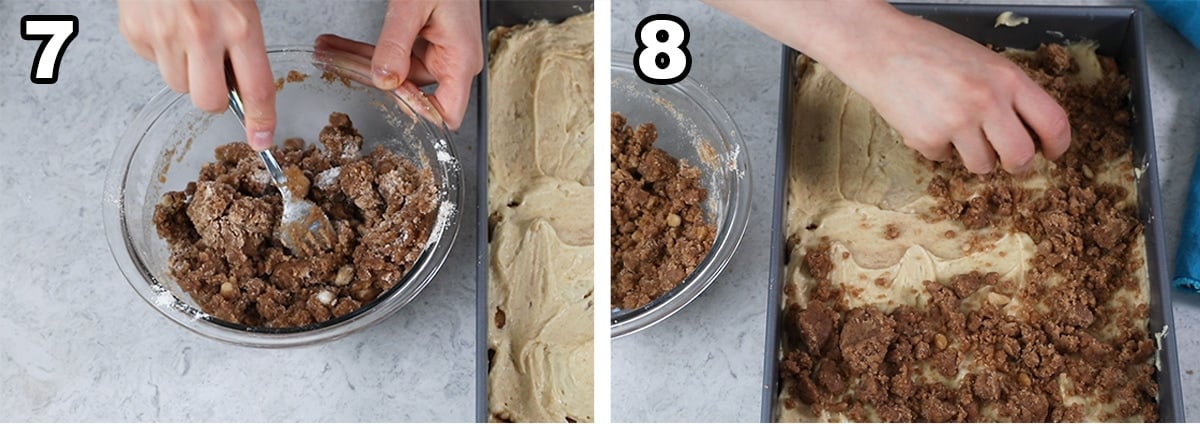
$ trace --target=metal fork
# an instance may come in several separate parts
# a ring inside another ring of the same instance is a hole
[[[332,226],[324,212],[308,199],[296,199],[289,189],[287,178],[269,148],[259,152],[272,181],[282,195],[283,209],[280,226],[279,237],[284,246],[290,250],[294,256],[307,257],[330,249],[333,245],[334,237]],[[238,119],[245,129],[244,105],[240,95],[235,77],[229,64],[227,62],[225,68],[229,99],[229,109]]]

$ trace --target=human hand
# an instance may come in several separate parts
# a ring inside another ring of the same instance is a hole
[[[1056,159],[1068,149],[1072,137],[1067,115],[1061,106],[1015,64],[985,47],[933,23],[898,12],[886,43],[863,46],[859,52],[833,70],[850,86],[869,100],[885,120],[903,136],[905,144],[917,150],[930,160],[947,160],[956,149],[966,168],[975,173],[989,173],[996,167],[997,159],[1006,171],[1015,174],[1025,173],[1033,163],[1036,147],[1030,132],[1036,135],[1046,159]]]
[[[149,61],[156,62],[167,85],[176,92],[189,93],[194,106],[207,112],[220,113],[228,107],[228,93],[224,69],[226,56],[231,63],[245,107],[247,141],[256,150],[263,150],[270,147],[273,142],[276,123],[274,80],[266,54],[259,13],[255,3],[249,0],[223,2],[203,1],[119,0],[119,29],[136,53]]]
[[[389,4],[382,31],[375,46],[328,34],[317,37],[316,48],[318,53],[331,58],[340,65],[371,76],[373,85],[384,90],[406,93],[414,90],[409,87],[438,83],[438,88],[430,99],[449,128],[458,129],[469,104],[472,80],[483,68],[483,56],[479,6],[477,2],[466,0],[413,1],[392,0]]]
[[[1025,172],[1032,163],[1036,149],[1031,132],[1037,136],[1046,159],[1057,159],[1069,146],[1071,136],[1068,118],[1062,107],[1016,65],[983,46],[931,22],[902,13],[882,0],[847,1],[843,0],[760,0],[747,7],[745,2],[730,0],[705,0],[715,6],[824,64],[850,87],[868,99],[884,119],[901,134],[906,144],[932,160],[946,160],[957,150],[968,170],[981,174],[994,170],[997,160],[1011,173]]]

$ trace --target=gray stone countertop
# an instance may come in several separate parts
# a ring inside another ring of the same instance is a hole
[[[671,318],[647,330],[612,342],[612,417],[614,421],[758,421],[760,409],[769,264],[770,223],[772,218],[780,58],[780,45],[746,25],[695,0],[641,2],[614,0],[612,43],[614,49],[633,51],[633,29],[642,18],[656,13],[670,13],[683,19],[690,29],[693,64],[690,77],[705,84],[730,113],[740,129],[750,152],[754,191],[750,223],[738,252],[720,278],[698,299]],[[1168,251],[1174,253],[1190,174],[1200,135],[1200,101],[1188,93],[1200,93],[1200,53],[1149,10],[1145,20],[1156,141],[1159,161]],[[1193,375],[1200,363],[1200,294],[1173,290],[1175,325],[1185,401],[1200,395],[1200,376]],[[1200,405],[1193,402],[1187,405],[1188,417],[1200,417]],[[1137,4],[1125,2],[1104,1],[1099,4]]]
[[[145,103],[163,86],[156,66],[135,55],[118,32],[114,1],[43,2],[0,1],[0,154],[0,373],[0,421],[473,421],[475,400],[475,270],[474,209],[465,207],[463,230],[441,273],[411,304],[381,323],[340,340],[316,346],[282,350],[265,350],[229,345],[197,336],[160,315],[134,292],[112,258],[102,219],[102,193],[113,153],[123,132]],[[261,3],[267,45],[304,45],[326,31],[373,43],[383,22],[384,1],[363,2],[298,1]],[[67,49],[57,85],[34,85],[28,79],[38,42],[19,38],[19,19],[26,14],[73,14],[80,19],[80,34]],[[474,205],[476,153],[474,108],[456,137],[467,180],[467,205]]]

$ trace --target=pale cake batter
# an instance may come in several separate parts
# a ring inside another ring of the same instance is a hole
[[[593,19],[591,13],[570,18],[560,24],[537,22],[522,26],[494,29],[489,35],[492,50],[489,71],[489,211],[491,232],[488,305],[492,317],[488,334],[491,363],[489,375],[489,408],[491,421],[540,422],[593,422],[593,248]]]
[[[782,379],[776,418],[780,421],[983,420],[1012,419],[1017,421],[1084,420],[1154,420],[1153,348],[1147,326],[1148,278],[1143,239],[1137,220],[1135,178],[1129,150],[1100,162],[1087,162],[1078,151],[1092,141],[1079,128],[1080,111],[1067,106],[1076,130],[1071,150],[1076,156],[1053,164],[1038,156],[1030,177],[965,177],[948,166],[933,166],[902,144],[900,137],[869,105],[822,66],[801,56],[794,68],[792,150],[785,217],[789,255],[783,308]],[[1044,271],[1059,239],[1077,242],[1086,249],[1108,249],[1130,264],[1126,282],[1101,301],[1102,294],[1067,287],[1066,277]],[[1066,213],[1046,209],[1028,219],[1046,220],[1046,241],[1040,247],[1032,235],[1018,230],[1024,212],[1005,208],[997,200],[1013,193],[1012,205],[1050,204],[1033,198],[1091,199],[1098,213],[1123,214],[1110,221],[1091,222],[1081,238],[1078,227],[1064,235],[1050,233],[1051,223]],[[1069,51],[1071,69],[1063,70],[1069,83],[1084,91],[1100,80],[1104,72],[1093,45],[1049,48],[1066,58]],[[1013,328],[1018,341],[989,338],[973,328]],[[904,327],[914,316],[954,318],[917,329]],[[972,221],[969,209],[978,205],[992,211],[991,221]],[[1088,197],[1092,190],[1118,200],[1108,203]],[[1005,189],[987,192],[989,184],[1006,183]],[[956,306],[952,312],[929,312],[944,305]],[[1112,227],[1120,239],[1099,234]],[[896,359],[897,356],[924,357],[918,362]],[[1030,61],[1033,53],[1010,53]],[[1059,309],[1078,312],[1074,321]],[[814,409],[804,398],[823,405]]]

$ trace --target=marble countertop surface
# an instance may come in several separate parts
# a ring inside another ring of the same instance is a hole
[[[137,296],[113,260],[102,221],[102,194],[111,159],[123,132],[143,106],[163,85],[156,66],[135,55],[117,30],[117,11],[113,1],[37,2],[18,0],[0,2],[0,153],[0,325],[0,421],[473,421],[475,398],[475,265],[474,210],[466,207],[463,230],[442,271],[412,303],[387,320],[344,339],[312,347],[272,351],[234,346],[202,338],[167,320]],[[267,45],[307,44],[326,31],[373,42],[383,21],[384,1],[354,2],[299,1],[261,3]],[[80,33],[67,50],[57,85],[33,85],[28,76],[38,42],[19,38],[19,19],[26,14],[74,14],[80,21]],[[456,137],[468,187],[475,187],[475,110]],[[468,189],[467,204],[474,204],[475,190]]]
[[[632,52],[634,28],[643,17],[664,12],[681,17],[689,25],[693,60],[690,77],[705,84],[730,113],[740,129],[750,152],[754,191],[750,225],[728,269],[702,296],[671,318],[647,330],[612,342],[612,417],[614,421],[758,421],[760,410],[769,269],[770,222],[772,217],[780,58],[779,44],[742,23],[695,0],[669,0],[649,2],[614,0],[612,48]],[[1200,100],[1182,93],[1200,93],[1200,53],[1151,12],[1145,20],[1152,95],[1168,251],[1175,252],[1188,182],[1200,135]],[[1200,294],[1173,291],[1176,334],[1185,401],[1200,395],[1200,376],[1193,375],[1200,362]],[[1187,404],[1188,417],[1200,417],[1200,402]],[[1137,4],[1128,2],[1105,1],[1100,4]]]

